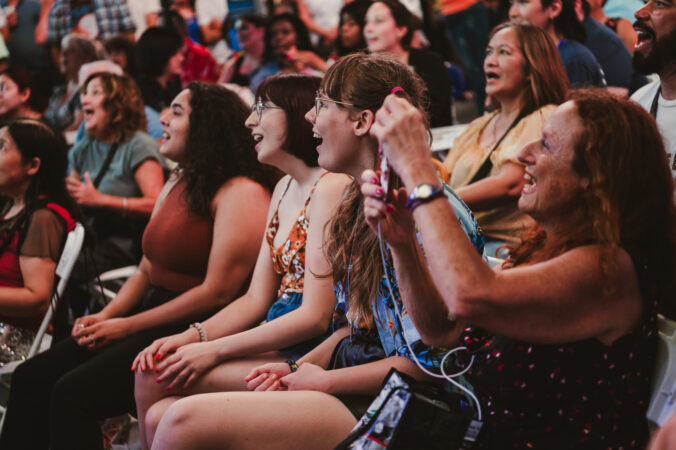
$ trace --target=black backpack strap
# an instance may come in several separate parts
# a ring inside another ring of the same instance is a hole
[[[119,146],[119,142],[114,142],[111,146],[101,167],[95,178],[93,179],[93,183],[94,187],[98,189],[99,184],[107,171],[117,150]]]
[[[476,182],[487,177],[492,169],[493,164],[490,158],[493,153],[499,146],[512,129],[525,117],[525,113],[521,112],[511,124],[505,132],[496,143],[487,155],[484,160],[484,161],[477,172],[468,184],[471,184]]]

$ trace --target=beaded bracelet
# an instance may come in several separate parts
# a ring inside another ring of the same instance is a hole
[[[190,324],[190,328],[194,328],[198,331],[200,338],[200,342],[206,342],[207,340],[207,335],[205,330],[200,322],[195,322]]]

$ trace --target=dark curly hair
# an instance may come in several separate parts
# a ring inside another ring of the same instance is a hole
[[[109,132],[116,142],[123,142],[136,131],[146,129],[147,124],[143,102],[140,91],[133,79],[126,75],[121,76],[110,73],[100,72],[89,75],[82,87],[81,93],[85,93],[90,82],[95,79],[99,79],[104,90],[103,108],[108,112],[108,124]]]
[[[258,162],[254,148],[254,142],[249,131],[244,125],[250,111],[237,94],[219,85],[200,82],[191,82],[187,87],[190,92],[190,122],[186,147],[186,161],[181,168],[186,184],[186,190],[189,207],[196,214],[204,216],[210,214],[210,203],[216,193],[225,181],[237,176],[245,176],[259,183],[271,191],[279,177],[277,170]]]
[[[318,154],[316,148],[319,142],[312,137],[312,125],[305,119],[305,115],[314,105],[316,92],[319,88],[321,78],[302,74],[278,74],[264,80],[256,90],[256,99],[268,100],[284,110],[287,121],[287,137],[282,147],[285,151],[302,160],[310,167],[318,167]]]

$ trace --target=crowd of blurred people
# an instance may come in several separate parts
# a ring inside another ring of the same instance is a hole
[[[87,238],[53,320],[51,348],[21,363],[13,374],[0,448],[103,449],[101,421],[126,413],[137,417],[143,449],[257,448],[335,448],[365,416],[391,368],[424,382],[446,383],[441,374],[458,371],[483,419],[478,448],[645,448],[651,435],[646,417],[656,361],[658,315],[676,318],[676,6],[671,0],[646,0],[636,6],[614,0],[275,0],[232,3],[225,0],[0,0],[0,365],[24,358],[51,299],[61,248],[77,221],[85,225]],[[101,297],[99,274],[126,266],[136,266],[112,299]],[[431,152],[432,135],[449,127],[460,132],[447,152]],[[651,445],[667,449],[676,418]],[[471,111],[468,123],[457,123],[459,104]]]

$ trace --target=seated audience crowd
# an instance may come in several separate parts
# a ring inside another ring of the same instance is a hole
[[[647,413],[657,372],[659,324],[676,317],[676,3],[648,0],[634,8],[634,23],[607,12],[605,0],[310,0],[245,2],[229,11],[228,0],[0,0],[0,47],[10,49],[0,60],[0,367],[14,361],[0,433],[0,449],[69,450],[111,448],[106,425],[112,417],[132,417],[143,449],[367,448],[350,442],[363,436],[373,445],[461,448],[460,442],[433,442],[441,425],[424,421],[421,435],[390,417],[394,442],[373,422],[383,405],[384,380],[396,370],[417,389],[442,394],[402,420],[419,422],[443,402],[464,436],[475,435],[477,448],[634,448],[669,449],[676,433],[676,415],[652,436]],[[51,303],[64,242],[79,221],[87,236],[58,307]],[[49,347],[27,358],[38,328],[49,308],[56,308]],[[102,274],[125,266],[130,274],[115,293],[103,297]],[[458,136],[440,151],[432,136]]]

